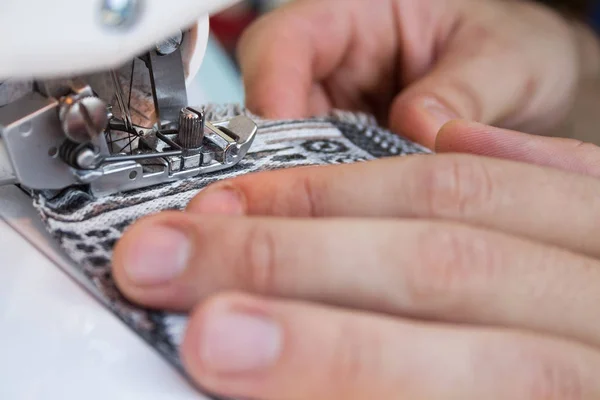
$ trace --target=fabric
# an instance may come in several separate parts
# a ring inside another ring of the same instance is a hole
[[[75,187],[59,192],[34,192],[34,203],[50,233],[58,240],[77,268],[76,272],[93,284],[94,294],[128,325],[153,346],[177,368],[181,368],[178,349],[186,324],[186,316],[141,308],[129,302],[121,296],[111,277],[111,256],[113,247],[126,228],[138,218],[165,210],[183,210],[189,201],[206,186],[216,181],[252,172],[301,166],[352,163],[385,157],[427,153],[426,149],[378,127],[374,119],[367,115],[345,112],[335,112],[326,117],[294,121],[278,121],[262,120],[248,113],[238,105],[207,106],[207,120],[219,120],[243,113],[253,118],[259,124],[259,131],[254,143],[244,160],[237,166],[230,170],[123,194],[117,194],[102,198],[94,198],[83,188]]]

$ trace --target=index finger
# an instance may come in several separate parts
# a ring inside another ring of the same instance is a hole
[[[343,14],[350,12],[349,2],[345,0],[336,7],[332,7],[332,1],[315,0],[304,0],[292,2],[263,17],[247,30],[241,39],[238,51],[238,57],[244,79],[247,106],[252,111],[268,118],[300,118],[308,116],[310,95],[313,89],[313,84],[331,73],[342,60],[350,43],[350,19]]]
[[[600,217],[600,206],[588,199],[598,198],[600,187],[597,179],[539,166],[533,166],[506,160],[468,155],[441,154],[433,156],[412,156],[404,158],[388,158],[362,163],[272,171],[238,177],[215,185],[202,192],[188,204],[187,211],[200,214],[230,213],[237,202],[236,214],[309,218],[317,217],[402,218],[421,218],[453,221],[500,231],[569,249],[596,257],[600,256],[600,231],[596,222]],[[595,160],[600,160],[600,150],[595,151]]]

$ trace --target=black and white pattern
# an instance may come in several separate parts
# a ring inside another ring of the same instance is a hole
[[[200,191],[206,186],[217,181],[252,172],[312,165],[338,164],[359,162],[384,157],[426,153],[427,150],[381,128],[371,117],[361,114],[337,111],[326,117],[294,121],[280,121],[262,120],[250,114],[240,106],[207,106],[207,116],[209,120],[220,120],[244,113],[253,118],[259,124],[259,132],[251,149],[241,164],[230,170],[142,190],[95,199],[83,188],[72,188],[58,193],[46,192],[35,193],[34,202],[47,228],[77,265],[84,278],[92,282],[96,296],[127,324],[155,347],[162,355],[180,369],[178,347],[186,325],[186,316],[144,309],[132,304],[122,297],[112,280],[110,263],[113,247],[126,228],[138,218],[165,210],[181,210]]]

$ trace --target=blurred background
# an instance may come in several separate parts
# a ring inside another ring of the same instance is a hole
[[[219,103],[244,103],[244,91],[235,56],[235,50],[241,34],[253,21],[261,15],[289,1],[290,0],[244,0],[218,14],[211,17],[211,38],[204,61],[195,81],[189,88],[189,100],[191,104]]]
[[[290,1],[291,0],[244,0],[217,15],[212,16],[211,21],[212,32],[219,42],[230,55],[233,56],[237,42],[244,29],[258,17],[267,12]]]

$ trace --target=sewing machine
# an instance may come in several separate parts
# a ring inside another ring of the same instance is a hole
[[[209,121],[202,108],[189,103],[190,89],[201,77],[196,77],[206,51],[209,36],[207,15],[235,2],[231,0],[113,0],[91,1],[69,0],[42,1],[4,0],[0,14],[0,151],[0,324],[2,332],[0,343],[0,398],[5,399],[203,399],[198,393],[148,345],[87,293],[85,283],[69,275],[70,261],[43,229],[27,195],[28,190],[58,190],[73,185],[86,185],[95,196],[104,196],[120,191],[132,190],[232,167],[244,157],[256,134],[256,124],[244,116],[222,121]]]
[[[186,81],[193,78],[205,49],[208,32],[206,19],[198,23],[195,7],[204,11],[229,0],[203,0],[201,7],[196,0],[178,0],[176,9],[159,1],[125,0],[105,0],[100,3],[60,1],[36,5],[35,17],[29,17],[27,2],[16,1],[0,17],[0,50],[5,56],[0,66],[0,78],[12,78],[0,86],[0,126],[1,144],[9,162],[4,164],[3,183],[15,183],[32,190],[60,190],[73,185],[86,185],[95,196],[133,190],[230,168],[243,159],[254,138],[257,128],[253,121],[242,115],[226,121],[208,122],[202,108],[188,104]],[[57,29],[39,30],[61,6],[77,18]],[[11,20],[18,21],[23,35],[16,41],[8,29]],[[29,84],[14,78],[29,79],[34,77]],[[21,21],[19,15],[28,16]]]

